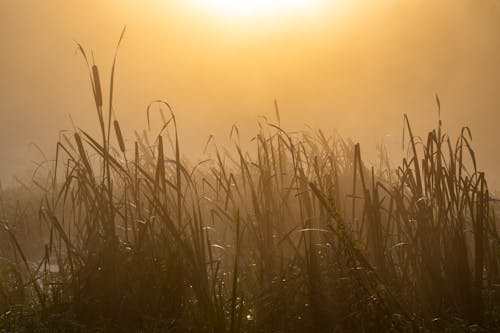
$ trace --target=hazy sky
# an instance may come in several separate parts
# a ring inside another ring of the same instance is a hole
[[[302,129],[305,124],[342,134],[362,143],[362,151],[373,151],[375,144],[383,139],[395,154],[400,154],[403,113],[410,115],[417,133],[422,134],[436,124],[437,116],[434,96],[437,92],[441,99],[443,124],[454,136],[463,125],[471,126],[480,166],[490,174],[490,186],[500,188],[500,141],[497,129],[500,121],[500,14],[494,0],[318,0],[317,8],[265,17],[230,19],[195,5],[197,0],[91,0],[81,1],[55,0],[0,0],[0,179],[6,183],[14,174],[25,175],[34,165],[29,161],[42,159],[30,143],[35,142],[51,157],[59,131],[72,129],[70,116],[78,127],[96,129],[96,116],[84,61],[76,51],[76,42],[93,51],[96,63],[100,66],[106,85],[115,45],[122,27],[127,24],[127,32],[119,55],[115,89],[116,113],[128,138],[133,139],[133,130],[147,127],[145,107],[154,99],[165,99],[175,108],[186,152],[194,154],[200,153],[209,134],[226,138],[232,124],[237,122],[246,137],[250,137],[260,115],[273,116],[273,99],[278,99],[285,129]]]

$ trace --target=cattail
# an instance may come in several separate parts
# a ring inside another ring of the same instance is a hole
[[[82,141],[79,134],[77,133],[75,133],[75,139],[78,149],[79,153],[84,165],[90,175],[91,171],[91,169],[90,164],[87,157],[86,153],[84,149]]]
[[[95,65],[92,66],[92,71],[94,83],[94,96],[96,104],[98,107],[102,107],[103,103],[102,94],[98,69],[99,68]]]
[[[122,153],[125,153],[125,146],[119,123],[117,120],[114,120],[113,125],[114,123],[114,127],[119,145],[120,149]]]

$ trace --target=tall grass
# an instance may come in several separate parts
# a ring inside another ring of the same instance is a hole
[[[388,169],[387,155],[382,153],[379,171],[364,165],[359,144],[319,132],[287,133],[281,126],[277,103],[275,121],[263,120],[253,141],[255,153],[246,153],[241,147],[236,126],[230,131],[235,143],[231,149],[221,149],[211,139],[207,144],[214,158],[192,165],[183,160],[174,113],[167,102],[155,101],[147,109],[148,125],[155,116],[163,122],[159,136],[136,132],[135,141],[126,141],[113,107],[114,58],[107,111],[104,107],[103,91],[98,66],[90,63],[83,48],[79,47],[88,64],[101,138],[95,138],[78,128],[72,138],[63,135],[57,145],[56,158],[46,184],[37,183],[45,190],[38,206],[9,205],[9,199],[2,199],[0,214],[5,229],[0,268],[0,323],[5,331],[83,331],[97,329],[109,332],[163,331],[250,332],[410,331],[465,328],[473,324],[486,329],[498,328],[500,240],[484,173],[478,172],[469,129],[465,127],[455,144],[442,131],[441,122],[423,141],[414,135],[406,115],[405,122],[407,156],[396,170]],[[38,246],[38,258],[27,244],[35,239]]]

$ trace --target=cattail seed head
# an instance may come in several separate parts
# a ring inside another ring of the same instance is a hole
[[[117,120],[113,120],[115,121],[113,122],[115,131],[119,145],[121,152],[124,153],[125,151],[125,146],[119,123]]]
[[[81,158],[85,168],[90,175],[92,170],[84,148],[83,145],[83,143],[79,134],[77,133],[75,133],[74,138],[75,136],[75,141],[77,145],[80,157]]]
[[[94,92],[94,96],[96,104],[98,107],[102,107],[103,103],[102,93],[99,75],[98,69],[99,68],[95,65],[92,66],[92,71],[94,83],[94,88],[95,88]]]

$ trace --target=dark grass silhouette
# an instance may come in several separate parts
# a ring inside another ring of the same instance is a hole
[[[385,150],[381,149],[379,169],[369,168],[363,163],[359,144],[320,132],[288,133],[282,129],[277,104],[275,121],[263,120],[253,141],[256,148],[252,154],[242,150],[236,126],[231,131],[234,148],[221,150],[211,139],[206,143],[214,158],[192,165],[182,160],[174,113],[166,101],[154,101],[147,109],[148,125],[157,114],[163,125],[160,135],[137,134],[134,143],[126,142],[113,109],[113,64],[108,102],[105,108],[98,67],[90,64],[83,48],[79,47],[89,67],[101,138],[92,137],[84,129],[76,129],[73,139],[63,134],[57,145],[56,158],[48,178],[34,183],[38,188],[40,201],[29,204],[12,190],[2,192],[0,211],[3,227],[0,268],[0,325],[5,332],[72,332],[89,331],[120,332],[272,332],[395,331],[399,332],[455,330],[488,331],[499,329],[499,239],[495,215],[484,174],[478,171],[469,128],[464,128],[455,143],[443,132],[441,123],[422,140],[415,136],[405,115],[406,156],[399,167],[391,170]]]

